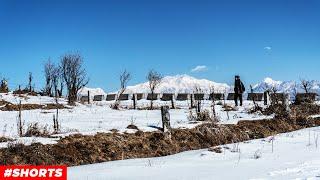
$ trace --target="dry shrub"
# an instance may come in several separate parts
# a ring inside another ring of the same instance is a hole
[[[285,106],[281,104],[273,104],[266,108],[263,112],[264,115],[270,115],[275,114],[275,118],[278,119],[287,119],[289,117],[289,113],[287,111]]]
[[[9,102],[2,100],[0,100],[0,106],[2,106],[8,104]]]
[[[223,103],[222,101],[218,101],[216,105],[221,105],[222,107]]]
[[[0,137],[0,143],[11,141],[13,141],[13,139],[5,137],[1,136],[3,137]]]
[[[49,137],[50,135],[50,134],[48,130],[47,126],[42,126],[42,127],[37,123],[30,123],[24,135],[26,137],[34,137],[32,136],[39,137]]]
[[[154,132],[146,132],[138,131],[134,134],[118,133],[98,133],[93,136],[77,134],[69,136],[59,140],[57,144],[48,145],[44,145],[37,143],[30,146],[16,145],[9,148],[0,149],[0,164],[4,164],[8,165],[13,164],[52,164],[64,164],[70,166],[81,165],[109,161],[138,158],[156,157],[170,155],[184,151],[208,148],[217,146],[223,144],[235,143],[256,138],[264,138],[274,134],[286,132],[312,126],[309,124],[302,126],[296,125],[287,121],[281,120],[263,120],[259,121],[241,121],[236,125],[215,125],[211,123],[204,123],[192,129],[172,129],[171,134],[171,138],[166,138],[166,134],[158,131]],[[320,124],[320,120],[314,124]]]
[[[253,158],[256,159],[260,159],[262,156],[262,152],[260,150],[256,150],[258,151],[255,151]]]
[[[217,153],[222,153],[222,148],[218,146],[214,147],[211,147],[207,150],[209,151]]]
[[[320,106],[316,104],[310,103],[301,103],[303,104],[296,105],[294,104],[290,106],[291,110],[297,114],[311,115],[315,115],[320,113]]]
[[[68,108],[61,104],[55,105],[57,104],[49,104],[45,105],[35,104],[22,104],[21,106],[21,110],[27,110],[44,109],[48,110],[53,109],[65,109]],[[7,102],[5,106],[0,108],[0,110],[5,111],[19,111],[19,105],[14,104]]]
[[[3,107],[0,108],[0,110],[5,111],[19,111],[19,105],[14,104],[10,103],[7,104]],[[22,104],[21,106],[21,110],[27,110],[40,109],[44,106],[37,104]]]
[[[211,116],[209,111],[207,110],[205,110],[199,113],[195,113],[191,110],[190,109],[189,114],[187,117],[189,121],[193,122],[202,121],[202,122],[206,121],[211,123],[212,124],[218,124],[216,123],[220,122],[220,118],[217,116]]]
[[[67,107],[66,107],[62,104],[46,104],[42,109],[50,110],[53,109],[67,109]]]
[[[238,110],[234,107],[230,105],[226,104],[224,106],[223,104],[224,111],[236,111]]]
[[[263,107],[262,107],[257,104],[256,104],[246,112],[250,113],[248,114],[258,113],[256,112],[264,113]]]
[[[127,126],[127,129],[132,129],[139,130],[137,126],[133,124],[131,124]]]

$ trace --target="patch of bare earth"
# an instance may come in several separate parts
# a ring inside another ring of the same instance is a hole
[[[11,102],[0,101],[0,107],[2,103],[2,107],[0,109],[2,111],[19,111],[19,108],[21,108],[21,110],[28,110],[43,109],[47,110],[56,109],[64,109],[68,108],[61,104],[48,104],[44,105],[36,104],[21,104],[21,107],[19,107],[20,105],[9,103]]]

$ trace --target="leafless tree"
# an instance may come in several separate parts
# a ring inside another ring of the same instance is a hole
[[[62,71],[61,64],[59,67],[60,71],[59,78],[60,86],[58,92],[59,93],[59,97],[62,97],[64,88],[64,80]]]
[[[9,92],[8,84],[8,80],[6,78],[2,78],[0,85],[0,93],[5,93]]]
[[[308,80],[304,79],[300,79],[301,85],[301,86],[305,92],[305,93],[309,93],[312,87],[312,82]]]
[[[56,97],[54,98],[58,98],[60,95],[59,96],[59,91],[58,86],[59,88],[60,77],[61,71],[59,67],[60,66],[54,66],[53,70],[52,71],[52,83],[54,94],[52,94]]]
[[[212,103],[212,107],[213,119],[216,119],[216,115],[215,104],[215,90],[214,86],[210,86],[210,94]]]
[[[50,59],[49,58],[45,64],[44,63],[44,67],[45,83],[46,83],[45,87],[43,91],[44,94],[48,96],[52,96],[52,76],[54,68],[55,68],[53,63],[52,63]]]
[[[194,99],[196,107],[197,113],[200,113],[201,111],[202,102],[201,99],[197,99],[195,96]],[[193,94],[199,94],[203,93],[203,91],[201,87],[197,85],[194,87]]]
[[[163,76],[159,73],[154,70],[150,70],[147,75],[147,77],[146,77],[149,82],[149,86],[151,93],[152,98],[151,99],[150,108],[152,111],[153,107],[153,99],[156,88],[160,85],[163,78]]]
[[[33,90],[32,82],[33,80],[33,76],[31,72],[29,72],[28,81],[28,85],[26,89],[29,91],[27,92],[32,92]]]
[[[117,97],[115,102],[112,106],[113,109],[119,109],[120,102],[120,98],[121,96],[125,91],[128,83],[131,79],[131,74],[125,70],[120,74],[120,90],[118,92]]]
[[[72,54],[68,54],[64,55],[61,59],[61,73],[63,74],[63,78],[66,86],[67,87],[68,101],[69,104],[74,105],[74,104],[77,99],[77,92],[82,88],[88,84],[89,80],[87,77],[86,71],[83,67],[83,59],[80,54],[76,53]]]

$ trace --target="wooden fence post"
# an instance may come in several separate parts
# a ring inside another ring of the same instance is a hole
[[[136,94],[133,94],[133,108],[136,109],[136,102],[137,98]]]
[[[88,104],[90,104],[90,91],[88,91]]]
[[[264,93],[264,105],[268,105],[268,94],[266,90]]]
[[[174,97],[173,96],[175,95],[172,95],[171,98],[171,103],[172,109],[175,109],[174,101]]]
[[[161,108],[162,124],[162,131],[165,132],[169,131],[171,130],[170,121],[169,107],[167,106],[162,106]]]

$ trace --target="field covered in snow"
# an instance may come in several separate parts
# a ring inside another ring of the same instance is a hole
[[[281,134],[263,139],[258,139],[236,144],[229,144],[220,146],[222,149],[222,153],[211,152],[206,149],[185,152],[165,157],[155,158],[135,159],[102,163],[68,168],[68,179],[96,179],[101,179],[120,180],[124,179],[139,180],[147,180],[151,179],[156,180],[182,180],[201,180],[224,179],[256,179],[277,179],[281,180],[286,179],[320,179],[320,148],[318,144],[318,138],[320,134],[320,128],[316,127],[288,133]],[[273,151],[272,148],[272,138],[273,140]]]
[[[138,110],[128,109],[114,110],[109,107],[113,102],[102,101],[87,105],[77,104],[77,106],[59,110],[59,120],[61,127],[61,133],[55,136],[64,136],[75,133],[90,134],[94,134],[97,132],[111,132],[109,131],[115,129],[121,132],[135,132],[135,130],[127,129],[128,125],[133,124],[143,131],[154,131],[159,130],[155,127],[162,127],[160,110]],[[32,141],[47,143],[53,143],[57,139],[47,138],[36,138],[32,137],[28,138],[18,138],[17,125],[18,111],[0,111],[0,127],[2,127],[2,136],[14,138],[27,143]],[[245,101],[243,107],[239,107],[237,111],[231,111],[227,114],[223,109],[221,105],[216,105],[216,111],[221,123],[224,124],[235,124],[240,120],[257,120],[261,119],[272,118],[272,116],[266,116],[259,114],[248,114],[247,111],[254,105],[249,101]],[[22,111],[22,119],[24,123],[24,128],[33,123],[37,123],[42,127],[46,127],[51,131],[53,131],[53,116],[57,112],[54,110],[35,109],[37,110],[28,110]],[[171,126],[174,128],[191,128],[201,123],[199,122],[191,122],[188,118],[190,113],[189,106],[190,101],[177,101],[175,105],[179,108],[170,110],[171,122]],[[22,104],[47,104],[54,103],[54,99],[49,97],[35,96],[19,97],[12,94],[1,94],[1,99],[17,105],[21,100]],[[148,107],[150,102],[146,100],[139,100],[137,104],[138,107]],[[211,110],[212,101],[203,101],[203,109]],[[170,106],[172,102],[166,102],[158,100],[154,102],[156,106],[166,105]],[[122,101],[121,106],[132,106],[133,101]],[[67,105],[67,101],[63,99],[59,99],[59,103]],[[233,105],[233,101],[227,101],[227,104]],[[0,146],[5,146],[5,143],[0,143]]]

